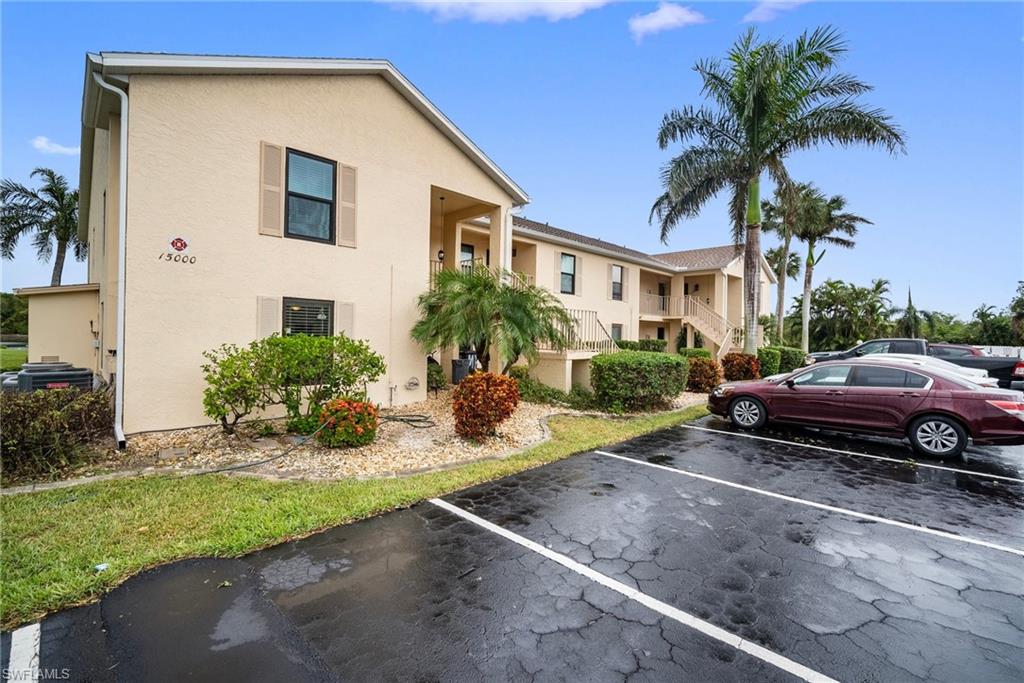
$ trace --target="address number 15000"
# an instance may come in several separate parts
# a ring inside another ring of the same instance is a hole
[[[196,257],[180,254],[159,253],[158,260],[187,264],[196,264]]]

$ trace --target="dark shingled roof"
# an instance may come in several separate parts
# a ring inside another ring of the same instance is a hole
[[[677,269],[698,270],[717,269],[725,267],[735,259],[742,256],[744,252],[742,245],[730,245],[672,252],[651,255],[633,249],[552,226],[522,217],[513,216],[513,228],[522,228],[579,244],[584,247],[599,248],[671,270]]]
[[[740,245],[725,245],[721,246],[671,252],[652,255],[655,259],[665,262],[675,267],[691,270],[720,269],[726,266],[738,257],[742,257],[744,253],[744,247]]]
[[[584,234],[563,229],[518,216],[512,216],[512,228],[521,227],[550,235],[551,237],[578,243],[586,247],[594,247],[598,249],[603,249],[644,261],[655,261],[649,254],[639,251],[594,238],[589,238]],[[664,263],[659,265],[665,267]]]

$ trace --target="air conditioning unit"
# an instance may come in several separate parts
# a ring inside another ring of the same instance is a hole
[[[29,392],[38,390],[68,388],[77,388],[88,391],[94,389],[93,371],[85,368],[75,368],[68,362],[38,362],[24,364],[17,374],[16,390],[20,392]],[[10,380],[5,378],[3,385],[4,390],[8,390]]]

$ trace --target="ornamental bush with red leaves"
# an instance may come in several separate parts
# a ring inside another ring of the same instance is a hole
[[[320,444],[332,448],[346,446],[361,446],[371,443],[375,438],[379,425],[378,408],[372,403],[353,399],[339,398],[329,401],[323,408],[319,417],[319,424],[323,426],[317,434],[317,439]]]
[[[687,388],[690,392],[703,393],[708,393],[718,384],[722,381],[722,369],[718,362],[711,358],[697,357],[692,357],[688,360],[690,364]]]
[[[760,379],[760,363],[757,356],[740,353],[727,353],[721,361],[726,381],[735,381]]]
[[[514,378],[484,371],[467,376],[455,388],[453,394],[453,410],[456,432],[464,438],[476,441],[480,441],[495,434],[497,426],[513,414],[520,400],[518,385]]]

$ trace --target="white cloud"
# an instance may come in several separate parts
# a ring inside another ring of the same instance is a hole
[[[421,11],[432,14],[441,21],[464,19],[480,23],[504,23],[514,21],[523,21],[533,18],[544,18],[551,22],[577,17],[589,10],[608,4],[611,0],[532,0],[520,1],[498,0],[407,0],[393,4],[411,6]]]
[[[630,31],[637,42],[641,41],[644,36],[690,25],[707,23],[708,19],[698,11],[677,4],[666,2],[661,2],[656,10],[650,13],[634,15],[628,22]]]
[[[742,18],[742,22],[768,22],[773,20],[783,13],[790,11],[798,7],[811,1],[812,0],[762,0],[755,5],[755,7]]]
[[[32,147],[45,154],[76,155],[80,154],[80,147],[70,147],[58,144],[45,136],[38,136],[31,140]]]

